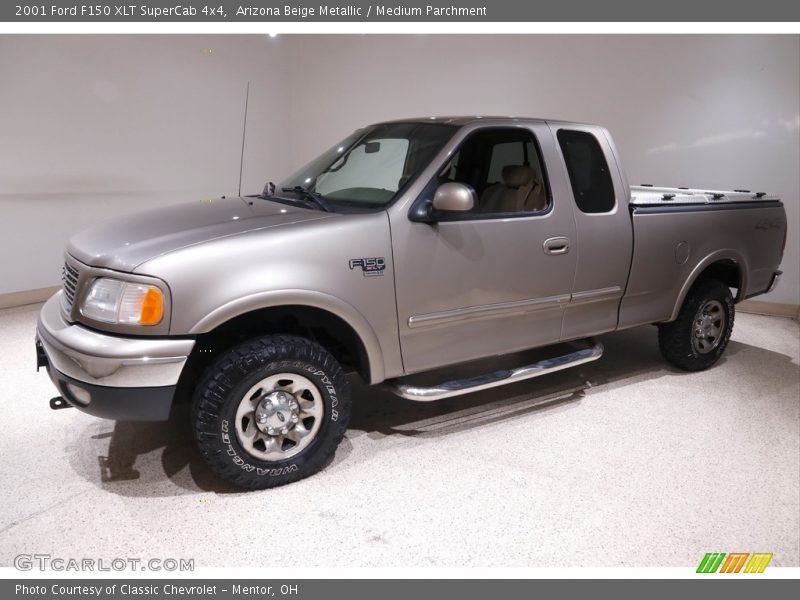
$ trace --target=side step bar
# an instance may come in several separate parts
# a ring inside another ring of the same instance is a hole
[[[457,380],[448,381],[435,386],[427,387],[408,384],[399,379],[386,382],[391,392],[403,398],[414,401],[429,402],[479,391],[537,377],[579,365],[599,359],[603,353],[603,345],[598,341],[590,340],[592,346],[557,357],[545,359],[532,364],[512,369],[501,370],[478,376]]]

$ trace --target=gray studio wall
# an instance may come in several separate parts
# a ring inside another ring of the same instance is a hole
[[[284,144],[289,136],[287,113],[289,97],[277,84],[288,80],[287,40],[265,36],[35,36],[0,36],[0,254],[3,258],[0,295],[54,285],[59,281],[64,246],[69,236],[78,230],[116,216],[164,204],[236,193],[238,185],[246,84],[251,81],[243,188],[252,191],[263,188],[264,165],[273,165],[277,173],[289,170],[289,160]]]
[[[292,72],[295,82],[310,85],[313,94],[296,84],[290,106],[294,138],[292,161],[299,164],[349,131],[366,123],[389,118],[451,114],[484,114],[536,116],[601,123],[611,129],[623,158],[631,182],[730,189],[745,188],[779,194],[785,201],[791,229],[783,266],[786,275],[776,291],[759,299],[795,305],[799,303],[800,154],[800,36],[459,36],[402,35],[398,36],[303,36],[292,39]]]
[[[800,122],[800,44],[798,36],[282,36],[218,36],[0,36],[0,253],[15,260],[3,260],[0,295],[58,284],[63,245],[72,232],[110,217],[166,203],[232,193],[237,191],[245,83],[252,81],[242,190],[257,192],[266,178],[277,179],[361,124],[388,118],[455,113],[542,116],[602,123],[613,131],[632,182],[707,187],[745,187],[780,194],[785,200],[791,223],[782,284],[767,300],[798,305],[798,225]]]

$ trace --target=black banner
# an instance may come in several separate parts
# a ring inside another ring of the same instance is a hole
[[[414,0],[380,3],[358,0],[335,2],[304,0],[267,1],[263,0],[191,0],[97,3],[85,3],[72,0],[4,0],[0,5],[0,21],[9,22],[364,22],[637,22],[749,22],[800,22],[800,3],[783,0],[765,0],[755,3],[738,0],[671,0],[667,2],[644,2],[640,0],[567,0],[556,2],[549,0],[428,0],[424,2]]]
[[[726,596],[731,599],[778,594],[790,597],[790,591],[798,586],[793,580],[742,578],[724,578],[712,574],[686,580],[538,580],[534,579],[512,580],[380,580],[350,580],[346,579],[324,580],[213,580],[179,579],[134,580],[116,579],[82,580],[65,578],[60,580],[4,580],[0,586],[0,597],[18,600],[87,600],[91,599],[114,600],[229,600],[331,600],[344,599],[419,600],[434,599],[485,600],[489,598],[528,599],[543,596],[585,598],[608,595],[625,598],[647,598],[651,600],[667,600]]]

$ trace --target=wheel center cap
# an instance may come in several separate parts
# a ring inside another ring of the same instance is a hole
[[[713,326],[713,320],[708,314],[702,317],[700,325],[702,329],[704,334],[708,334],[712,330]]]
[[[278,390],[265,395],[259,402],[255,411],[255,418],[257,427],[266,434],[275,436],[285,434],[296,425],[299,419],[299,405],[294,395],[286,391]]]

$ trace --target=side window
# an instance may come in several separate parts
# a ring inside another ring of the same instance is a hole
[[[502,183],[502,170],[506,165],[513,164],[525,164],[525,159],[523,149],[525,145],[520,142],[510,142],[493,145],[490,165],[487,179],[489,183]]]
[[[608,166],[598,141],[592,134],[580,131],[561,129],[557,135],[558,140],[566,165],[575,201],[579,209],[585,213],[604,213],[613,210],[615,203],[614,189]]]
[[[471,213],[484,215],[541,212],[549,207],[549,197],[537,145],[531,132],[520,128],[480,130],[466,139],[451,159],[439,173],[439,184],[451,181],[465,184],[476,190],[477,204]]]

